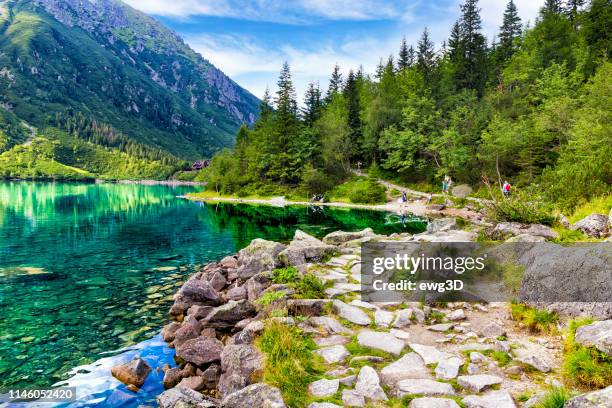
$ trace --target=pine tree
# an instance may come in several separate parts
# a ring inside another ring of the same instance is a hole
[[[498,63],[502,63],[508,60],[513,55],[516,50],[516,39],[520,37],[522,29],[521,19],[518,14],[518,10],[513,0],[511,0],[507,5],[504,13],[502,26],[500,27],[499,42],[497,49]]]
[[[409,67],[413,67],[415,65],[416,61],[416,53],[414,47],[411,45],[408,50],[408,65]]]
[[[310,82],[305,93],[304,104],[304,108],[302,108],[302,116],[304,120],[305,126],[312,126],[315,121],[319,119],[323,105],[320,88],[318,82],[316,83]]]
[[[334,95],[340,92],[342,88],[342,82],[343,84],[342,75],[339,65],[336,64],[333,71],[330,79],[328,91],[326,97],[327,102],[331,101]]]
[[[360,149],[358,147],[361,143],[362,134],[361,129],[361,110],[358,85],[356,77],[352,70],[349,73],[344,89],[344,93],[347,105],[347,124],[350,131],[350,139],[349,141],[352,147],[352,159],[357,155]]]
[[[401,44],[399,53],[398,62],[398,71],[401,71],[409,67],[410,67],[410,60],[409,49],[406,40],[406,38],[404,37]]]
[[[259,106],[259,114],[260,118],[264,119],[264,120],[268,118],[273,111],[272,105],[272,101],[270,93],[269,87],[266,87],[266,90],[262,99]]]
[[[430,82],[433,76],[433,72],[435,65],[435,57],[434,44],[431,40],[429,34],[428,28],[426,27],[423,32],[421,38],[418,43],[417,60],[417,64],[420,71],[423,75],[426,81],[426,82]]]
[[[479,0],[466,0],[461,7],[462,14],[461,21],[461,30],[463,54],[456,63],[456,77],[459,88],[464,88],[476,90],[480,96],[484,93],[484,88],[486,83],[487,63],[487,49],[486,40],[481,33],[482,24],[480,14],[480,10],[477,6]]]
[[[565,11],[568,16],[573,23],[575,30],[577,27],[577,21],[578,15],[580,11],[585,4],[587,0],[567,0]]]
[[[563,11],[562,2],[561,0],[545,0],[545,3],[542,12],[542,14],[549,14],[547,13],[559,14]]]
[[[383,63],[383,59],[381,57],[376,68],[375,77],[379,80],[381,79],[384,72],[385,66]]]
[[[459,61],[463,54],[462,44],[462,40],[461,27],[459,21],[457,21],[453,25],[448,43],[448,53],[451,61],[455,62]]]

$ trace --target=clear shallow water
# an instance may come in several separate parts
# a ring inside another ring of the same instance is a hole
[[[140,185],[0,182],[0,389],[10,387],[45,387],[67,378],[71,369],[107,357],[107,353],[154,337],[165,322],[172,295],[197,265],[234,253],[257,237],[281,241],[289,241],[297,227],[320,237],[337,229],[354,230],[370,227],[381,233],[411,230],[422,226],[402,228],[399,217],[381,212],[340,209],[315,210],[304,207],[277,208],[261,206],[208,205],[190,202],[175,197],[196,190],[192,187],[148,186]]]

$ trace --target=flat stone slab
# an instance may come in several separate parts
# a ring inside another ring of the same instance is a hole
[[[325,379],[321,379],[310,384],[308,389],[310,394],[316,397],[327,397],[333,395],[338,391],[339,387],[339,379],[329,380]]]
[[[451,384],[436,381],[428,379],[406,379],[398,382],[395,387],[396,389],[396,396],[401,398],[407,395],[412,395],[417,394],[427,396],[440,396],[447,395],[454,396],[455,392]]]
[[[491,391],[481,396],[476,396],[472,395],[462,399],[462,403],[468,408],[480,408],[484,407],[499,408],[516,408],[516,405],[513,400],[511,395],[506,391],[500,390],[502,391]]]
[[[350,305],[363,308],[369,310],[376,310],[377,308],[376,306],[370,303],[355,299],[348,304]]]
[[[393,320],[395,316],[393,312],[382,310],[377,310],[374,315],[375,322],[378,327],[382,327],[386,328],[389,327]]]
[[[342,345],[337,345],[335,346],[327,347],[314,351],[318,354],[322,356],[327,363],[332,364],[341,362],[347,358],[350,354],[346,348]]]
[[[456,378],[463,363],[462,359],[458,357],[453,357],[442,361],[436,366],[435,373],[437,379],[450,380]]]
[[[432,346],[428,346],[414,343],[410,343],[409,346],[422,358],[426,365],[439,363],[452,357],[455,357],[452,354],[445,352],[439,350]]]
[[[502,383],[502,379],[499,377],[487,374],[479,374],[475,375],[459,376],[457,380],[458,385],[464,388],[473,392],[480,392],[494,385]]]
[[[430,326],[427,327],[428,330],[436,332],[446,332],[450,330],[454,327],[454,324],[450,323],[443,323],[441,324],[437,324]]]
[[[308,408],[343,408],[343,407],[332,403],[326,402],[314,402],[309,405],[308,404]]]
[[[315,343],[320,347],[324,347],[347,344],[350,341],[347,337],[339,335],[332,335],[328,337],[319,337],[314,339]]]
[[[350,305],[338,300],[333,301],[333,308],[336,313],[341,317],[355,324],[363,326],[367,326],[371,324],[371,319],[361,308],[354,306]]]
[[[318,317],[312,317],[308,320],[310,324],[316,327],[322,327],[325,331],[329,333],[342,334],[348,334],[352,333],[352,330],[346,327],[339,322],[335,319],[331,317],[327,316],[320,316]]]
[[[345,389],[342,393],[342,400],[344,405],[348,407],[365,407],[366,403],[364,396],[354,390],[349,390]]]
[[[423,397],[414,399],[409,403],[408,408],[461,408],[454,400],[446,398]]]
[[[430,370],[427,368],[422,359],[418,354],[412,352],[406,354],[398,360],[384,367],[380,372],[380,374],[382,381],[385,385],[391,386],[399,381],[407,379],[424,379],[431,378]]]
[[[399,355],[405,346],[404,342],[393,335],[389,333],[369,331],[368,329],[359,333],[358,338],[358,344],[362,346],[368,347],[384,351],[395,355]]]

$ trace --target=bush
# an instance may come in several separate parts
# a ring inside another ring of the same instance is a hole
[[[570,393],[566,389],[562,387],[552,387],[532,408],[563,408],[565,404],[571,397]]]
[[[303,299],[320,299],[326,297],[324,292],[325,286],[319,278],[312,274],[306,274],[294,285],[292,285],[296,291],[295,297]]]
[[[272,281],[276,284],[285,284],[294,283],[299,276],[299,271],[294,266],[288,266],[290,267],[275,269],[272,273]]]
[[[556,218],[552,214],[552,209],[547,206],[537,197],[531,197],[524,193],[518,193],[508,198],[500,199],[495,199],[487,204],[487,215],[489,219],[499,222],[517,222],[531,224],[537,224],[552,225]]]
[[[335,183],[333,178],[326,174],[324,172],[309,165],[304,170],[302,174],[301,184],[301,188],[305,193],[314,195],[315,194],[323,194],[329,190],[332,189]]]
[[[264,294],[254,302],[262,306],[266,307],[278,300],[281,299],[286,296],[287,293],[284,291],[278,291],[274,292],[268,292]]]
[[[349,194],[348,198],[352,203],[371,204],[380,204],[386,202],[386,191],[385,187],[381,185],[372,179],[368,179],[365,183],[360,184],[353,189]]]
[[[307,405],[308,399],[308,384],[319,379],[323,365],[321,357],[312,352],[317,348],[313,340],[296,327],[287,326],[275,321],[269,321],[266,325],[262,334],[256,342],[256,346],[265,356],[265,366],[263,381],[280,389],[286,403],[291,407],[303,407]]]
[[[605,387],[612,383],[612,358],[596,349],[591,347],[585,347],[575,342],[575,332],[580,327],[592,323],[591,319],[571,320],[568,326],[568,333],[564,347],[564,352],[563,375],[566,381],[579,386],[597,389]]]

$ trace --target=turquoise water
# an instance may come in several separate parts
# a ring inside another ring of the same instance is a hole
[[[404,230],[397,216],[380,212],[340,209],[315,209],[303,207],[276,208],[263,206],[208,205],[191,202],[175,197],[197,189],[193,187],[19,182],[0,182],[0,389],[10,387],[45,387],[67,378],[70,369],[107,357],[107,353],[154,337],[166,321],[172,294],[196,266],[235,252],[257,237],[281,241],[289,241],[297,227],[320,237],[334,230],[358,230],[369,226],[382,233],[420,229],[423,225],[408,225]]]

